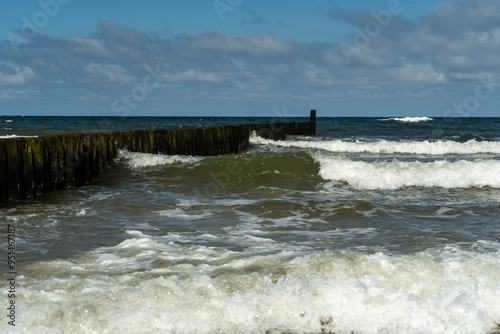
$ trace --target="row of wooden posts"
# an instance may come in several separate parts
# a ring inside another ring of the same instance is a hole
[[[115,131],[95,133],[84,133],[37,137],[23,137],[0,139],[0,202],[17,201],[42,195],[54,190],[70,188],[88,184],[100,176],[103,171],[110,165],[117,156],[119,149],[126,149],[133,152],[209,156],[238,153],[247,147],[250,135],[254,131],[261,137],[282,141],[288,135],[314,135],[316,130],[316,110],[311,110],[309,122],[281,122],[246,124],[183,129],[145,130]]]

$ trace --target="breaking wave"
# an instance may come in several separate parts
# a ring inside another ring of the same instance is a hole
[[[130,152],[127,150],[119,150],[119,157],[125,159],[127,165],[134,169],[138,169],[148,167],[165,165],[169,165],[179,163],[196,163],[204,159],[200,157],[187,156],[173,155],[151,154],[146,153]]]
[[[498,305],[500,290],[498,280],[500,260],[499,253],[479,253],[452,247],[433,249],[413,255],[391,256],[383,253],[365,254],[356,252],[288,251],[275,252],[253,251],[238,253],[223,249],[179,243],[174,234],[155,238],[136,230],[126,230],[130,237],[118,245],[100,248],[75,259],[42,262],[29,268],[40,275],[24,279],[28,284],[22,290],[25,325],[19,328],[21,333],[83,332],[97,332],[248,333],[347,333],[351,331],[365,333],[477,333],[492,330],[500,316]],[[254,238],[253,242],[266,239]]]
[[[341,140],[325,140],[321,141],[315,140],[297,140],[277,141],[266,139],[253,135],[250,140],[252,144],[271,145],[282,147],[297,148],[320,149],[327,151],[338,153],[361,153],[384,154],[392,154],[396,153],[405,154],[433,155],[468,154],[500,154],[500,142],[490,141],[477,141],[472,139],[465,142],[447,141],[406,141],[408,142],[382,140],[374,142],[367,142],[359,141],[349,142]]]
[[[415,123],[422,122],[433,121],[433,119],[428,117],[423,116],[419,117],[412,117],[406,116],[408,117],[396,118],[380,119],[380,121],[395,121],[407,123]]]
[[[485,187],[500,188],[500,161],[483,159],[450,161],[446,160],[438,160],[431,162],[393,160],[380,162],[371,162],[336,156],[320,152],[314,152],[313,157],[320,165],[320,176],[326,180],[345,182],[357,189],[398,189],[406,187],[421,187],[458,188]]]
[[[25,136],[13,134],[10,135],[8,135],[0,136],[0,139],[19,138],[35,138],[39,136]]]

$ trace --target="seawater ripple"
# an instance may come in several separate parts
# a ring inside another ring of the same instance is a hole
[[[250,146],[242,154],[210,157],[172,156],[121,151],[116,161],[92,184],[1,207],[0,220],[15,226],[19,256],[16,297],[19,310],[15,333],[373,333],[497,333],[500,329],[500,208],[499,165],[500,119],[424,119],[344,118],[317,118],[318,137],[291,137],[279,143],[252,136]],[[258,119],[146,118],[25,118],[8,116],[1,135],[44,135],[67,131],[204,126],[252,122]]]

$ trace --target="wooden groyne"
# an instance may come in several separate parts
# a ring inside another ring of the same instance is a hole
[[[261,137],[282,141],[288,135],[314,135],[316,130],[316,112],[312,110],[309,122],[283,122],[229,125],[210,127],[183,129],[113,131],[108,132],[71,134],[37,137],[23,137],[0,139],[0,202],[15,201],[42,195],[54,190],[70,188],[85,185],[96,179],[117,156],[119,148],[135,152],[181,155],[213,156],[240,152],[248,146],[250,134],[254,131]]]

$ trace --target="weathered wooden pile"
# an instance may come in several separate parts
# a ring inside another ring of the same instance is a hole
[[[0,139],[0,202],[13,201],[39,196],[56,189],[63,189],[85,185],[97,178],[115,159],[119,149],[126,149],[133,152],[156,153],[176,155],[190,155],[209,156],[238,153],[247,147],[251,133],[255,131],[261,137],[277,140],[285,139],[286,135],[314,135],[316,126],[315,111],[311,111],[311,118],[309,122],[285,122],[248,124],[182,129],[117,131],[96,133],[67,134],[41,137],[25,137]]]

